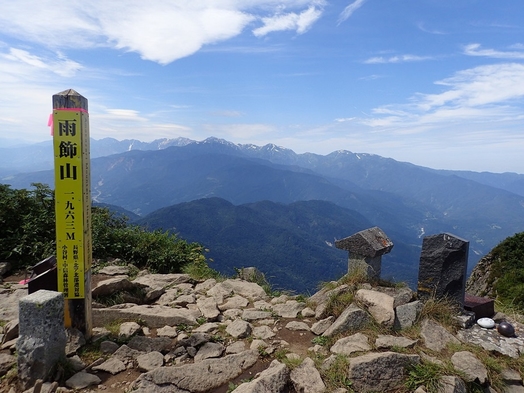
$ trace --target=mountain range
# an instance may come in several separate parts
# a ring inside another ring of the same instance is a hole
[[[380,226],[396,245],[391,252],[383,258],[383,275],[416,284],[418,261],[422,239],[426,235],[447,232],[470,241],[470,271],[480,258],[503,239],[524,230],[524,174],[435,170],[370,154],[359,154],[341,150],[327,155],[297,154],[291,150],[270,144],[265,146],[238,145],[214,137],[198,142],[186,139],[160,140],[150,143],[135,141],[118,141],[109,138],[91,142],[92,197],[94,202],[116,205],[140,216],[139,223],[176,232],[183,238],[206,245],[218,271],[229,272],[236,267],[255,266],[278,281],[278,287],[311,292],[318,281],[338,278],[347,268],[347,253],[333,247],[333,241],[372,226]],[[47,147],[40,144],[6,149],[17,154],[17,164],[11,166],[0,148],[0,181],[16,188],[27,188],[33,182],[53,184],[52,162],[47,170],[21,172],[24,155],[30,156],[23,170],[46,167],[43,161],[52,158],[52,146],[45,158],[37,159]]]

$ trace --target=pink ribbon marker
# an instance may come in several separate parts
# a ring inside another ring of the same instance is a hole
[[[88,111],[84,109],[80,108],[57,108],[59,109],[54,109],[54,111],[79,111],[88,114]],[[54,136],[53,122],[53,114],[52,112],[49,116],[48,123],[48,127],[50,127],[50,135],[53,136]]]

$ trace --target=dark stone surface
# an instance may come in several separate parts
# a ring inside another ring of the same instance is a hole
[[[365,257],[375,257],[383,255],[390,252],[393,247],[393,243],[379,227],[374,227],[355,233],[355,234],[343,239],[335,241],[335,246],[340,249],[346,250],[353,254],[359,255]]]
[[[422,301],[434,296],[438,299],[446,297],[455,302],[462,308],[464,304],[466,275],[469,247],[469,242],[465,240],[448,233],[444,233],[423,238],[422,249],[420,259],[418,282],[418,296]]]
[[[464,309],[475,313],[475,318],[477,319],[485,317],[491,318],[495,313],[494,304],[494,300],[489,298],[474,296],[467,293],[465,294]]]

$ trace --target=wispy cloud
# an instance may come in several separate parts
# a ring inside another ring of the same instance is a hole
[[[362,120],[363,124],[374,127],[399,127],[404,128],[416,125],[423,125],[428,126],[446,123],[450,124],[467,121],[476,123],[482,120],[504,121],[511,118],[515,119],[520,113],[520,109],[513,105],[524,97],[524,65],[516,63],[506,63],[481,66],[460,71],[448,78],[435,82],[438,85],[443,86],[445,90],[436,94],[417,94],[413,96],[408,104],[391,105],[375,108],[372,117]]]
[[[339,24],[345,21],[359,8],[367,1],[365,0],[355,0],[354,2],[345,7],[345,8],[340,15],[338,20],[338,24]]]
[[[137,53],[144,59],[164,64],[192,55],[207,45],[228,40],[241,34],[248,26],[259,25],[251,30],[258,38],[273,32],[291,30],[299,34],[305,33],[321,16],[326,0],[288,0],[284,6],[274,0],[218,0],[214,1],[206,0],[181,1],[157,0],[147,4],[140,0],[127,0],[125,7],[114,1],[81,3],[62,0],[40,0],[36,2],[29,0],[20,0],[3,4],[0,19],[3,33],[52,49],[109,47]],[[19,9],[30,9],[31,12],[21,13]]]
[[[322,14],[322,10],[316,7],[312,6],[300,13],[294,13],[294,12],[283,14],[277,14],[273,16],[261,18],[264,25],[253,30],[253,34],[258,37],[264,36],[272,32],[291,30],[296,31],[297,34],[303,34],[319,19]]]
[[[364,61],[365,64],[377,64],[396,63],[413,62],[430,60],[434,58],[430,56],[422,56],[407,54],[405,55],[398,55],[387,57],[379,56],[370,58]]]
[[[518,44],[512,47],[512,49],[517,49],[517,51],[500,51],[492,49],[481,49],[481,45],[477,43],[472,44],[464,46],[464,54],[471,56],[479,56],[495,58],[504,59],[524,59],[524,47],[522,44]]]

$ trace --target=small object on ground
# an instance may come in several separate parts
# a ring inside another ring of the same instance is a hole
[[[495,322],[494,320],[490,318],[485,317],[477,320],[477,324],[480,326],[484,328],[491,329],[495,327]]]
[[[497,331],[502,335],[508,337],[513,337],[515,334],[515,330],[513,326],[508,322],[504,321],[498,324]]]

